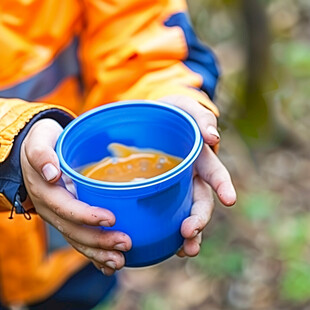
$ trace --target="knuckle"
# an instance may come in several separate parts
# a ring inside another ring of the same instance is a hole
[[[116,264],[116,269],[119,269],[123,267],[125,263],[124,255],[119,252],[115,251],[111,251],[110,254],[111,261],[112,259]]]
[[[97,263],[104,264],[109,261],[113,261],[114,262],[116,266],[115,268],[118,269],[122,268],[125,262],[124,258],[122,254],[115,251],[109,251],[101,250],[97,250],[94,256],[92,257]]]
[[[85,253],[87,248],[86,247],[85,245],[80,244],[75,246],[74,246],[80,253],[84,254]],[[73,245],[73,243],[69,241],[67,241]]]
[[[74,240],[73,235],[74,237],[74,232],[71,230],[66,228],[66,227],[63,222],[57,219],[55,222],[56,224],[55,226],[60,233],[61,231],[61,234],[66,238],[64,239]]]
[[[203,214],[204,215],[199,216],[198,219],[198,225],[200,229],[200,230],[204,229],[205,225],[206,227],[207,221],[207,216]]]
[[[53,209],[55,214],[61,218],[65,218],[66,217],[66,213],[63,209],[62,207],[58,206],[54,206]]]
[[[85,256],[86,256],[86,248],[87,250],[86,246],[85,246],[81,244],[79,244],[68,238],[67,239],[64,235],[64,237],[70,245],[80,253]]]
[[[107,233],[102,231],[96,231],[96,233],[94,235],[94,240],[95,246],[100,248],[103,249],[111,248],[111,243],[112,243]]]
[[[107,255],[107,251],[103,250],[98,250],[96,253],[95,257],[94,255],[94,260],[102,264],[104,264],[104,262],[108,260]]]
[[[106,231],[98,230],[97,234],[96,235],[96,244],[98,244],[100,248],[111,250],[114,249],[114,246],[119,243],[124,243],[124,236],[126,236],[125,234],[115,231]]]
[[[219,175],[222,175],[222,171],[221,167],[215,167],[214,169],[210,171],[206,171],[205,178],[206,180],[210,180],[210,182],[217,180]]]
[[[217,119],[215,115],[209,110],[205,109],[204,114],[203,113],[204,118],[206,118],[209,123],[216,125],[217,123]]]
[[[73,239],[72,237],[73,233],[70,231],[63,229],[63,226],[60,231],[60,229],[58,229],[66,238]]]
[[[96,260],[96,250],[92,249],[88,247],[84,247],[86,248],[84,249],[83,254],[89,258],[90,259],[92,259]]]
[[[95,232],[93,236],[93,244],[95,247],[102,248],[102,243],[100,233],[96,232]]]
[[[43,200],[41,199],[42,193],[40,189],[36,184],[32,183],[28,183],[28,192],[32,198],[34,198],[36,200]]]
[[[42,157],[46,152],[46,148],[44,146],[40,145],[36,145],[36,146],[31,147],[33,148],[28,149],[27,154],[28,152],[28,157],[31,159],[38,159],[42,158]]]

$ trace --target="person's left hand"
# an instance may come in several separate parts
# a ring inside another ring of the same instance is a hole
[[[205,143],[201,153],[194,165],[193,186],[193,203],[190,216],[183,221],[181,228],[181,233],[185,240],[182,247],[176,255],[182,257],[187,256],[192,257],[198,255],[202,238],[202,232],[210,220],[214,207],[214,202],[212,190],[216,193],[222,204],[226,206],[232,206],[236,201],[236,193],[229,173],[225,167],[211,148],[220,142],[220,137],[217,130],[217,120],[214,114],[195,100],[188,97],[177,95],[169,95],[158,100],[169,103],[182,109],[190,114],[196,121],[199,127]]]

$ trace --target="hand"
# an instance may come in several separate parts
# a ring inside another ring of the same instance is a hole
[[[194,169],[193,192],[193,205],[191,211],[191,215],[183,221],[181,228],[181,233],[185,240],[182,247],[178,253],[180,257],[188,256],[192,257],[198,255],[202,238],[202,232],[210,220],[214,207],[214,203],[212,189],[217,195],[220,201],[226,206],[232,206],[236,201],[236,193],[229,174],[227,170],[210,147],[216,145],[220,139],[217,129],[217,122],[216,118],[212,112],[204,107],[192,98],[176,95],[170,95],[159,100],[168,103],[169,103],[182,109],[194,117],[199,127],[205,143],[201,153],[195,163]]]
[[[109,227],[114,225],[115,218],[112,212],[98,207],[88,205],[76,199],[73,194],[66,189],[63,182],[60,182],[61,174],[58,158],[54,150],[55,145],[58,137],[62,131],[61,126],[53,120],[49,119],[45,119],[37,122],[31,129],[22,143],[21,152],[21,161],[22,171],[26,188],[28,193],[28,198],[23,206],[27,209],[34,207],[36,211],[44,220],[52,225],[61,232],[66,239],[73,247],[92,261],[97,268],[101,269],[104,274],[111,275],[117,270],[122,268],[125,262],[124,257],[121,251],[128,251],[131,247],[131,240],[126,234],[115,231],[102,231],[99,226]]]

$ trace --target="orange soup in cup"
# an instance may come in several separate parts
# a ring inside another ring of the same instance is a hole
[[[112,155],[104,158],[100,161],[89,165],[81,169],[80,173],[87,177],[97,180],[109,182],[133,182],[154,177],[170,170],[179,164],[182,160],[181,158],[157,151],[149,149],[142,149],[131,147],[116,143],[111,143],[108,148]]]

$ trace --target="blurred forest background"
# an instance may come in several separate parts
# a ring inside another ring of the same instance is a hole
[[[217,95],[216,102],[222,112],[219,123],[222,139],[220,157],[231,172],[238,194],[238,201],[235,207],[228,209],[218,203],[212,219],[205,232],[200,256],[190,259],[182,259],[175,257],[155,267],[135,270],[126,270],[121,274],[122,286],[116,300],[96,310],[256,310],[310,310],[310,132],[310,110],[308,101],[310,97],[310,0],[189,0],[190,13],[193,24],[199,37],[215,51],[222,68],[222,76]]]

